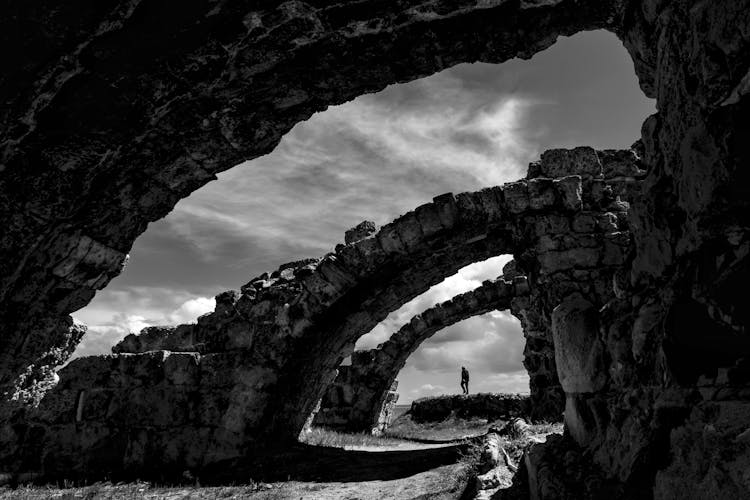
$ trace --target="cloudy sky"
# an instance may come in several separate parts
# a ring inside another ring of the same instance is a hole
[[[627,147],[639,137],[642,120],[654,111],[654,104],[641,94],[626,51],[613,35],[594,31],[559,40],[555,46],[527,61],[511,61],[501,65],[465,64],[408,84],[396,85],[317,114],[288,133],[274,152],[230,170],[180,203],[168,217],[153,224],[134,244],[126,270],[73,317],[90,327],[76,355],[103,353],[127,333],[149,325],[188,322],[213,308],[213,296],[226,289],[237,289],[251,278],[282,263],[310,256],[322,256],[343,240],[344,231],[367,218],[383,224],[442,193],[472,190],[522,178],[527,165],[548,148],[587,145],[599,148]],[[472,371],[472,391],[528,391],[528,381],[521,364],[523,346],[520,325],[506,313],[497,312],[464,321],[435,335],[413,355],[399,377],[402,403],[423,395],[458,392],[458,370],[463,363]],[[375,346],[416,313],[499,274],[503,257],[468,267],[394,313],[358,344],[362,348]]]

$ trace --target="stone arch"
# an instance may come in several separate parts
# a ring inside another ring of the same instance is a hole
[[[114,349],[117,355],[78,359],[61,371],[61,383],[46,396],[38,411],[11,431],[22,437],[33,430],[39,446],[15,448],[52,475],[64,463],[68,473],[89,468],[140,470],[153,460],[180,469],[201,467],[218,460],[243,456],[262,446],[295,442],[313,408],[333,380],[341,360],[353,351],[354,343],[391,312],[467,264],[512,252],[528,275],[531,291],[522,316],[527,336],[535,342],[552,342],[547,315],[571,290],[577,290],[597,305],[612,296],[606,285],[621,264],[630,241],[625,222],[627,204],[619,199],[637,188],[638,159],[631,151],[595,151],[589,147],[570,150],[550,150],[530,166],[528,179],[471,193],[442,195],[380,229],[375,235],[343,246],[320,260],[294,262],[254,279],[239,291],[218,295],[215,311],[200,318],[197,324],[144,332],[144,337],[128,337]],[[76,438],[79,423],[66,419],[75,413],[100,433],[91,443]],[[139,411],[132,424],[127,413],[144,406],[144,399],[167,409],[150,416]],[[105,449],[108,461],[91,458]],[[161,446],[175,452],[165,458]],[[142,454],[129,455],[134,448]]]
[[[6,34],[5,46],[29,49],[6,55],[0,88],[5,104],[2,115],[5,125],[0,141],[3,200],[0,207],[6,235],[0,243],[0,316],[4,320],[0,344],[0,385],[22,397],[24,389],[49,376],[52,367],[65,361],[85,331],[68,314],[82,307],[122,269],[133,241],[151,222],[165,216],[176,203],[229,167],[270,152],[291,127],[318,111],[396,82],[414,80],[462,62],[500,62],[516,57],[527,58],[554,43],[556,37],[599,28],[616,31],[623,15],[619,2],[598,0],[538,2],[424,2],[369,6],[297,1],[260,3],[250,12],[243,2],[211,2],[182,9],[178,15],[160,0],[143,0],[104,7],[91,0],[63,6],[52,12],[35,3],[5,7],[0,31]]]
[[[391,336],[387,341],[372,349],[352,352],[351,366],[341,366],[335,380],[325,393],[312,424],[339,427],[351,432],[381,432],[388,426],[389,405],[389,395],[399,373],[408,359],[422,343],[441,330],[463,320],[497,310],[510,310],[516,297],[527,296],[529,292],[527,280],[521,276],[508,281],[501,277],[485,282],[479,287],[436,305],[415,316]],[[550,371],[555,372],[554,364]],[[341,399],[341,394],[348,396]]]
[[[629,151],[606,151],[598,153],[589,147],[571,150],[552,150],[543,154],[540,161],[529,166],[529,179],[473,193],[436,197],[432,204],[425,205],[383,227],[374,238],[337,248],[335,259],[322,261],[308,289],[330,301],[326,313],[317,320],[326,337],[309,336],[313,344],[303,343],[302,351],[313,355],[294,355],[298,369],[282,399],[284,406],[271,412],[282,429],[300,430],[341,361],[341,356],[332,355],[324,362],[318,352],[350,353],[357,338],[368,332],[391,312],[465,265],[507,252],[514,254],[533,279],[578,268],[584,280],[599,284],[586,289],[595,303],[603,303],[609,295],[607,279],[622,261],[630,238],[622,226],[628,205],[619,200],[637,187],[636,177],[640,174],[635,156]],[[540,295],[552,303],[565,296],[576,283],[566,277],[564,287],[551,286]],[[371,250],[375,242],[395,258],[383,260],[375,254],[377,265],[373,267]],[[328,373],[325,383],[312,377],[322,366]],[[575,235],[567,238],[561,236],[570,231]],[[294,422],[284,420],[294,414]]]

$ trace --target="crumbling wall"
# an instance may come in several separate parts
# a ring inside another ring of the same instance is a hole
[[[312,415],[311,425],[325,427],[347,432],[367,432],[377,435],[385,431],[391,423],[396,404],[399,398],[398,389],[398,380],[393,380],[390,386],[384,388],[377,381],[369,378],[372,368],[368,363],[359,361],[360,355],[368,351],[358,351],[352,354],[352,365],[340,365],[335,379],[325,392],[321,400],[319,409]]]
[[[742,394],[750,348],[745,286],[748,275],[750,213],[747,194],[750,153],[745,139],[750,128],[747,75],[750,68],[749,2],[710,2],[678,0],[667,2],[632,2],[628,17],[618,33],[632,57],[644,92],[656,98],[658,113],[648,118],[642,128],[643,161],[648,168],[641,195],[634,198],[628,219],[635,246],[622,272],[616,274],[612,287],[616,296],[601,308],[592,308],[579,298],[567,299],[554,314],[556,354],[563,356],[570,386],[566,390],[566,429],[575,444],[605,476],[621,485],[624,498],[747,497],[750,493],[750,484],[736,472],[750,465],[742,434],[750,425],[750,415],[742,411],[747,400]],[[556,349],[571,338],[570,325],[579,325],[592,344],[585,359],[580,349]],[[718,385],[726,390],[702,391],[704,380],[717,380],[722,372],[737,374]],[[569,498],[537,490],[532,493],[543,498]],[[537,468],[540,486],[551,469]]]

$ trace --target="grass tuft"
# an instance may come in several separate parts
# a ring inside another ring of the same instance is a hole
[[[413,440],[430,440],[441,441],[460,440],[485,434],[494,422],[489,422],[485,419],[479,418],[464,419],[452,416],[443,421],[418,423],[413,420],[410,414],[406,413],[395,420],[384,434],[390,437]]]
[[[405,440],[387,436],[378,436],[367,433],[346,433],[320,427],[314,427],[311,430],[300,435],[300,441],[306,444],[318,446],[342,448],[347,447],[381,447],[405,445]]]

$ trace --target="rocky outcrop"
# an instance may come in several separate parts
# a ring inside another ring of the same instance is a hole
[[[613,296],[610,287],[613,266],[622,261],[624,248],[628,241],[627,232],[620,231],[629,199],[638,192],[638,180],[643,174],[632,151],[597,151],[583,147],[570,150],[551,150],[544,153],[539,161],[531,164],[527,178],[543,182],[544,175],[561,175],[559,201],[574,211],[584,203],[576,185],[565,186],[570,173],[581,175],[607,200],[604,204],[585,201],[587,210],[569,221],[546,219],[543,224],[525,228],[526,236],[535,244],[524,249],[523,258],[533,273],[536,286],[530,288],[524,272],[514,260],[503,268],[503,277],[434,307],[415,317],[378,348],[353,354],[351,367],[345,369],[323,398],[315,424],[344,428],[351,431],[383,430],[382,411],[393,383],[409,357],[424,341],[442,329],[464,319],[496,310],[509,310],[520,319],[527,340],[524,356],[524,364],[530,376],[532,403],[529,415],[536,420],[556,421],[561,418],[565,398],[559,382],[550,316],[561,298],[573,293],[593,310],[598,309],[581,294],[586,296],[600,307]],[[570,331],[571,339],[557,340],[560,351],[575,352],[580,348],[597,348],[601,358],[601,342],[579,336],[577,324],[558,329],[558,336]],[[518,185],[510,185],[505,198],[517,212],[527,209],[529,205]],[[587,270],[586,258],[596,260],[606,254],[597,270]],[[601,362],[591,369],[603,369]],[[605,234],[604,239],[592,235]],[[615,205],[617,212],[608,212]],[[343,399],[342,392],[351,396]]]
[[[409,413],[415,422],[440,422],[452,416],[464,419],[479,418],[490,420],[504,419],[509,420],[516,417],[525,417],[529,411],[530,400],[528,396],[511,394],[478,393],[469,395],[457,395],[432,397],[417,399],[412,404]]]

